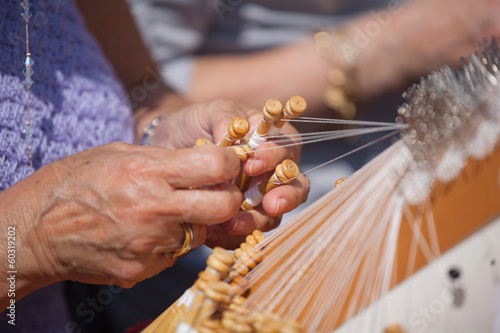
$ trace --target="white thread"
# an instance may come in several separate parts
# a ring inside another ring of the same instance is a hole
[[[272,125],[269,131],[268,135],[270,136],[274,136],[279,135],[283,127],[283,126],[287,124],[289,120],[287,119],[288,120],[277,121],[274,123]],[[283,124],[284,125],[280,127],[276,127],[275,124],[275,123],[278,122],[281,124]]]
[[[258,184],[248,190],[245,194],[245,200],[251,207],[255,207],[259,205],[262,201],[263,197],[262,193],[261,193],[258,188]]]
[[[258,145],[265,143],[268,139],[268,138],[267,134],[259,135],[256,130],[248,142],[248,146],[249,145],[251,149],[255,149]]]
[[[338,124],[347,125],[368,126],[394,126],[394,123],[385,122],[367,121],[352,120],[336,119],[322,118],[304,117],[297,118],[293,118],[288,121],[295,122],[309,123],[328,124]],[[407,128],[409,126],[405,124],[403,125],[398,125],[403,128]]]

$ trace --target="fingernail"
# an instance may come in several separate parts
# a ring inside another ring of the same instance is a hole
[[[254,175],[258,173],[264,169],[265,165],[264,161],[260,159],[255,159],[251,161],[250,168],[250,172],[253,176]]]
[[[286,200],[284,199],[279,199],[277,204],[276,209],[274,214],[277,215],[282,214],[281,209],[284,209],[286,206]]]
[[[246,223],[244,220],[240,219],[236,219],[233,226],[232,231],[232,232],[239,233],[243,232],[246,228]]]
[[[206,239],[211,242],[216,242],[218,239],[218,235],[215,231],[211,231],[207,236]]]

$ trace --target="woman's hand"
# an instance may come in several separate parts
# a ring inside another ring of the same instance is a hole
[[[262,111],[250,108],[225,100],[214,100],[209,102],[190,105],[177,112],[166,114],[156,129],[151,141],[152,144],[165,146],[174,149],[192,147],[197,138],[207,138],[216,143],[222,140],[228,130],[228,126],[235,117],[242,117],[248,120],[251,126],[248,137],[252,134],[262,119]],[[229,248],[237,247],[243,241],[244,237],[256,229],[267,231],[273,229],[279,225],[281,215],[294,209],[306,200],[309,190],[309,181],[305,176],[301,175],[290,184],[277,187],[265,195],[261,207],[249,212],[239,212],[221,225],[212,225],[208,227],[207,245],[211,247],[218,246]],[[252,186],[271,176],[276,166],[285,159],[290,159],[299,164],[301,149],[300,145],[281,148],[271,140],[256,148],[254,156],[248,158],[243,164],[243,168],[248,175],[254,177]],[[294,127],[288,123],[281,132],[284,136],[297,133]]]
[[[163,148],[148,146],[144,147],[118,143],[113,143],[82,152],[49,164],[19,183],[0,193],[1,227],[16,226],[18,239],[17,244],[18,298],[40,287],[61,280],[75,280],[88,283],[115,284],[129,288],[137,282],[154,275],[173,264],[174,260],[163,255],[179,249],[182,245],[185,237],[180,222],[191,222],[194,228],[195,246],[200,246],[205,241],[207,224],[220,223],[235,215],[241,203],[242,197],[236,186],[228,182],[239,173],[240,161],[234,152],[220,147],[210,146],[173,151]],[[199,189],[187,189],[199,185],[204,186]]]

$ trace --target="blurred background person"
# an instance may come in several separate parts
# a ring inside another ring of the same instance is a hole
[[[386,92],[403,89],[417,78],[445,65],[455,66],[461,57],[477,49],[482,40],[500,32],[500,24],[496,18],[500,13],[500,2],[492,0],[469,1],[465,0],[418,0],[412,1],[390,0],[296,0],[292,1],[280,0],[265,1],[255,0],[187,0],[182,2],[173,0],[128,0],[143,37],[160,69],[162,76],[182,95],[196,101],[204,100],[216,96],[235,99],[260,108],[270,96],[284,101],[294,94],[300,94],[308,100],[309,112],[316,114],[327,109],[324,102],[328,100],[328,91],[335,82],[331,74],[332,69],[340,71],[351,85],[354,99],[360,101]],[[319,30],[329,33],[331,47],[328,54],[314,37]],[[352,118],[356,115],[344,109],[343,117]]]

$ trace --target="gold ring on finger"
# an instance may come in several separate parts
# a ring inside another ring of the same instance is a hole
[[[184,243],[180,249],[170,253],[165,253],[165,257],[170,257],[174,259],[178,258],[183,256],[192,250],[194,245],[194,230],[192,224],[187,222],[180,223],[184,231],[185,235]]]

